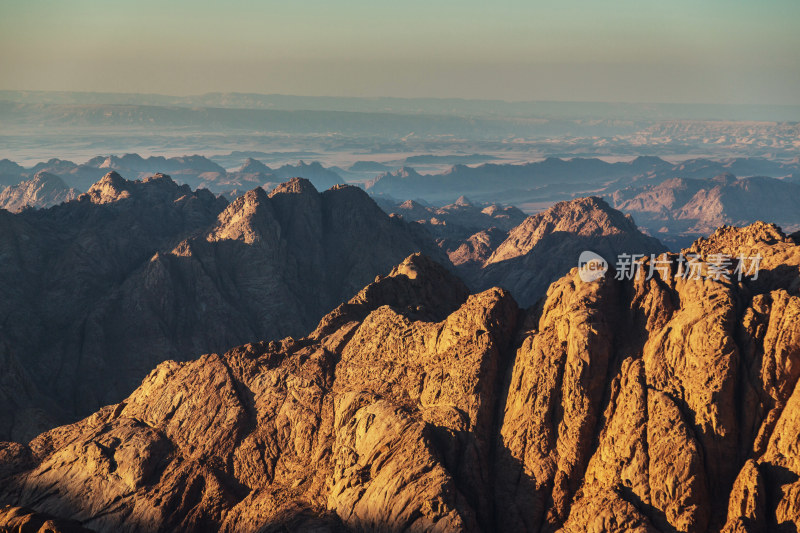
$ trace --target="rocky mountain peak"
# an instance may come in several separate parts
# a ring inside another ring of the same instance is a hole
[[[496,248],[504,241],[507,236],[505,232],[496,227],[492,227],[486,230],[483,230],[472,235],[454,250],[448,252],[449,258],[454,265],[459,266],[470,266],[479,268],[491,255]]]
[[[343,210],[351,209],[355,211],[362,211],[366,210],[371,213],[383,213],[371,197],[361,188],[354,185],[346,184],[338,184],[323,192],[322,195],[331,207],[338,210],[336,214],[340,216],[348,216]]]
[[[121,156],[117,156],[111,155],[105,158],[98,166],[99,168],[122,169],[140,169],[146,162],[142,156],[136,153],[127,153]]]
[[[11,160],[5,158],[0,160],[0,173],[19,174],[25,171],[24,167]]]
[[[318,194],[317,190],[311,182],[307,179],[299,177],[294,177],[282,183],[272,190],[269,196],[272,197],[282,194]]]
[[[791,243],[791,241],[777,225],[760,221],[744,227],[723,226],[717,229],[713,234],[706,238],[699,238],[687,251],[705,254],[720,253],[734,254],[744,249],[752,249],[770,246],[780,243]]]
[[[778,289],[783,289],[794,295],[800,293],[800,248],[794,239],[788,236],[775,224],[759,221],[744,227],[722,226],[709,237],[696,240],[689,248],[683,250],[683,254],[697,254],[708,260],[712,259],[716,262],[730,262],[732,268],[743,262],[743,274],[745,278],[755,278],[748,283],[753,291],[766,292]]]
[[[389,306],[409,317],[422,318],[429,320],[441,320],[465,301],[469,294],[469,290],[460,279],[437,262],[420,253],[414,253],[393,268],[387,276],[377,276],[374,282],[366,286],[347,302],[339,306],[323,318],[317,329],[311,336],[315,338],[321,338],[331,333],[349,322],[362,320],[372,311],[382,306]]]
[[[170,176],[162,173],[156,173],[156,174],[143,178],[141,181],[146,184],[149,183],[154,183],[161,184],[169,186],[177,184]]]
[[[612,208],[600,198],[589,197],[556,204],[544,212],[527,218],[509,233],[508,237],[496,249],[470,283],[475,287],[501,286],[510,289],[521,305],[532,305],[545,294],[549,285],[576,265],[582,252],[591,251],[600,255],[613,265],[620,254],[644,254],[661,253],[667,250],[658,240],[643,234],[636,226],[631,218]],[[482,246],[479,242],[475,242],[476,247]]]
[[[403,178],[414,177],[420,175],[414,168],[410,167],[403,166],[392,174]]]
[[[262,240],[265,231],[270,228],[269,233],[273,234],[280,231],[274,226],[274,216],[269,197],[263,188],[259,187],[249,191],[232,202],[218,217],[217,223],[207,236],[207,240],[211,242],[225,240],[237,240],[250,244]]]
[[[419,278],[430,279],[452,276],[441,265],[424,255],[419,253],[415,253],[406,258],[405,260],[393,268],[389,275],[391,277],[404,276],[411,280]]]
[[[169,202],[184,196],[193,194],[191,188],[187,185],[178,185],[169,175],[157,173],[140,180],[127,180],[116,172],[112,171],[104,175],[101,179],[91,186],[87,192],[78,198],[82,200],[87,200],[97,204],[107,204],[130,198],[148,199],[149,201],[164,202]],[[197,194],[211,194],[206,191],[198,189]]]
[[[91,186],[87,192],[79,198],[86,199],[97,204],[102,204],[114,202],[125,198],[129,198],[131,194],[130,189],[132,183],[116,172],[112,171],[104,175],[101,179]]]
[[[61,178],[56,175],[43,171],[38,171],[32,179],[9,187],[0,193],[0,208],[13,212],[19,212],[26,208],[43,208],[52,206],[63,202],[72,200],[78,197],[78,192],[67,186]]]
[[[471,207],[474,205],[473,204],[466,196],[462,195],[455,201],[455,205],[460,206],[464,206]]]
[[[45,171],[38,171],[30,181],[37,184],[45,184],[49,183],[55,185],[63,186],[66,187],[66,185],[62,179],[58,176]]]
[[[630,234],[643,237],[630,217],[612,208],[603,199],[596,197],[587,197],[558,203],[542,213],[528,217],[524,222],[512,230],[504,243],[500,245],[488,260],[487,264],[495,263],[528,253],[543,237],[557,232],[561,232],[582,237],[605,237],[613,235]]]
[[[253,158],[247,158],[237,172],[244,174],[249,174],[262,173],[267,174],[271,172],[271,169],[266,165],[260,161]]]
[[[399,207],[401,209],[407,210],[424,209],[424,206],[418,202],[409,199],[400,204]]]

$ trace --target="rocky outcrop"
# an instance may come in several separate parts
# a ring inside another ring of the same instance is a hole
[[[246,345],[220,356],[211,354],[189,363],[164,362],[127,399],[75,424],[43,433],[27,446],[9,444],[0,458],[0,502],[35,502],[36,510],[79,521],[84,527],[102,531],[152,529],[251,531],[272,527],[372,530],[470,530],[491,525],[491,497],[479,488],[489,482],[493,424],[505,354],[518,311],[509,294],[496,290],[467,297],[459,281],[421,256],[413,256],[328,317],[314,335],[304,339]],[[407,310],[408,299],[437,306]],[[439,322],[413,317],[445,315]],[[341,322],[335,330],[324,326]]]
[[[39,172],[31,179],[9,187],[0,193],[0,208],[16,213],[28,208],[45,208],[75,199],[78,195],[77,191],[69,187],[57,176],[44,172]]]
[[[584,251],[592,251],[604,257],[613,266],[620,254],[648,254],[664,252],[665,248],[656,240],[641,233],[631,218],[612,208],[600,198],[588,197],[557,204],[542,213],[531,216],[511,231],[505,241],[499,245],[485,262],[481,271],[466,274],[473,287],[501,286],[510,290],[523,305],[531,305],[544,295],[548,286],[578,264],[580,254]]]
[[[3,296],[0,306],[0,364],[9,369],[0,378],[0,418],[0,438],[25,441],[49,427],[77,419],[127,396],[155,366],[166,359],[186,360],[205,352],[221,352],[247,342],[301,335],[313,329],[323,315],[358,292],[366,284],[417,250],[446,261],[430,237],[418,228],[387,216],[361,189],[343,186],[320,193],[306,180],[296,179],[279,186],[269,195],[258,187],[229,205],[206,190],[193,191],[161,174],[133,182],[111,171],[74,202],[43,211],[14,215],[0,210],[0,286]]]
[[[800,332],[795,317],[800,300],[796,291],[763,284],[771,277],[742,281],[677,279],[677,256],[670,256],[673,267],[650,274],[648,261],[631,287],[613,282],[582,283],[575,272],[552,285],[542,308],[527,319],[531,328],[516,355],[500,434],[501,458],[496,486],[501,526],[507,530],[622,530],[699,531],[727,529],[756,531],[790,523],[795,519],[792,458],[797,454],[784,446],[796,436],[790,399],[798,380],[794,369],[800,353]],[[722,229],[708,241],[698,241],[696,248],[734,255],[747,242],[750,251],[797,261],[800,249],[777,238],[776,228],[758,224],[744,229]],[[766,477],[761,471],[783,473]]]

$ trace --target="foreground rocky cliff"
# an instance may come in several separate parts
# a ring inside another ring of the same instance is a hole
[[[12,505],[2,516],[57,517],[97,531],[176,530],[270,531],[274,530],[357,531],[732,531],[795,530],[800,523],[800,388],[800,247],[773,226],[758,224],[744,229],[724,228],[692,248],[711,261],[713,254],[759,253],[765,257],[757,280],[676,278],[678,261],[626,282],[607,278],[585,284],[574,270],[550,286],[545,299],[529,311],[520,311],[508,292],[495,288],[470,296],[459,280],[423,256],[412,256],[325,317],[307,338],[247,345],[185,363],[161,363],[127,399],[77,423],[48,431],[27,444],[0,444],[0,504]]]

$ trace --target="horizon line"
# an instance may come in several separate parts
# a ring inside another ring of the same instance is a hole
[[[618,101],[596,100],[514,100],[483,98],[420,96],[407,97],[399,96],[358,96],[336,95],[321,95],[278,93],[268,93],[229,91],[212,91],[200,93],[182,94],[175,94],[150,92],[71,90],[27,89],[0,89],[0,93],[27,93],[60,94],[105,95],[130,96],[147,96],[171,98],[196,98],[220,95],[255,96],[262,97],[283,97],[317,99],[362,100],[431,101],[456,101],[468,103],[496,103],[513,105],[530,104],[593,104],[627,106],[706,106],[740,108],[745,107],[784,108],[800,108],[800,104],[774,103],[731,103],[709,102]]]

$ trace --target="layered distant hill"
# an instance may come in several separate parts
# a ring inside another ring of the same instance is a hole
[[[760,219],[766,219],[779,225],[789,232],[800,230],[800,185],[789,180],[764,177],[754,177],[738,179],[733,174],[727,173],[708,179],[671,178],[657,185],[631,186],[615,191],[610,197],[614,207],[634,216],[637,222],[647,229],[650,234],[676,237],[682,235],[708,235],[721,225],[745,225]]]
[[[113,170],[132,178],[142,178],[157,173],[169,173],[177,182],[210,189],[216,193],[244,192],[257,185],[269,189],[292,177],[305,177],[321,190],[343,183],[345,177],[362,183],[370,195],[399,203],[411,198],[437,205],[451,204],[464,195],[479,203],[499,203],[519,206],[550,204],[580,196],[599,193],[609,195],[620,189],[653,186],[671,178],[704,179],[727,173],[742,177],[762,176],[794,179],[800,175],[800,161],[781,161],[758,158],[735,158],[726,160],[692,159],[671,163],[657,157],[639,157],[623,162],[610,163],[598,158],[549,158],[539,161],[518,164],[488,163],[471,166],[458,164],[441,173],[422,174],[409,165],[391,172],[369,171],[364,168],[380,168],[373,165],[354,165],[358,172],[327,167],[318,161],[286,163],[271,167],[248,152],[208,157],[198,155],[167,157],[159,156],[143,157],[137,154],[118,156],[98,156],[80,164],[55,158],[26,168],[6,159],[0,161],[0,185],[14,185],[44,171],[61,177],[69,187],[84,191],[108,171]],[[226,170],[216,160],[227,164],[237,161],[233,169]],[[406,164],[415,158],[406,157]]]
[[[727,172],[740,176],[760,176],[785,177],[800,173],[800,161],[780,162],[757,158],[740,158],[718,161],[706,159],[690,159],[675,164],[656,157],[638,157],[629,161],[610,163],[598,158],[579,158],[563,159],[551,157],[541,161],[522,164],[484,164],[474,167],[458,165],[443,173],[427,175],[420,174],[410,167],[384,173],[367,183],[366,190],[372,194],[404,199],[417,198],[436,203],[453,201],[463,194],[475,200],[509,203],[519,206],[529,203],[553,202],[604,190],[610,192],[633,184],[650,185],[675,177],[688,178],[709,178]]]
[[[343,179],[334,170],[323,167],[319,162],[306,163],[300,160],[296,165],[287,164],[276,168],[271,168],[259,161],[252,158],[247,158],[239,169],[233,172],[229,172],[223,179],[209,180],[203,184],[217,189],[224,188],[243,188],[251,184],[258,184],[264,188],[271,189],[283,182],[293,177],[302,177],[308,180],[319,190],[324,190],[344,183]]]
[[[133,178],[143,178],[166,169],[177,182],[189,184],[192,188],[203,187],[232,200],[257,186],[269,191],[296,175],[306,178],[321,191],[353,178],[390,213],[397,213],[409,221],[422,222],[456,263],[479,264],[521,219],[521,210],[510,210],[511,204],[529,213],[538,213],[558,202],[593,195],[604,197],[616,208],[634,217],[644,230],[676,250],[724,224],[745,225],[761,219],[778,224],[790,232],[800,228],[800,216],[792,201],[797,196],[800,162],[745,158],[723,160],[693,159],[672,163],[656,157],[639,157],[626,162],[611,163],[595,158],[549,159],[523,164],[483,164],[476,166],[456,165],[441,174],[422,174],[410,167],[379,174],[369,181],[362,178],[373,165],[357,165],[357,172],[302,161],[271,166],[241,151],[227,156],[142,157],[136,154],[96,157],[81,164],[55,158],[26,168],[8,160],[0,160],[0,184],[17,185],[41,172],[61,178],[68,190],[83,191],[111,169]],[[39,200],[37,194],[23,186],[5,192],[9,208],[39,207],[63,201],[56,193],[53,200]],[[232,171],[222,167],[219,162],[241,161]],[[458,205],[458,199],[468,197],[474,206]],[[492,213],[480,213],[489,207]]]
[[[15,185],[40,172],[56,175],[71,187],[81,191],[87,190],[92,184],[109,171],[115,171],[132,179],[139,179],[158,173],[167,173],[178,183],[187,184],[194,188],[204,187],[217,193],[238,189],[243,192],[258,185],[270,189],[293,177],[305,177],[321,191],[345,182],[335,171],[325,168],[318,162],[307,163],[300,161],[296,164],[285,164],[273,169],[252,158],[245,159],[240,169],[230,172],[207,157],[197,155],[169,157],[153,156],[145,158],[137,154],[127,154],[122,156],[97,156],[81,164],[55,158],[26,168],[6,159],[0,161],[0,184]]]

